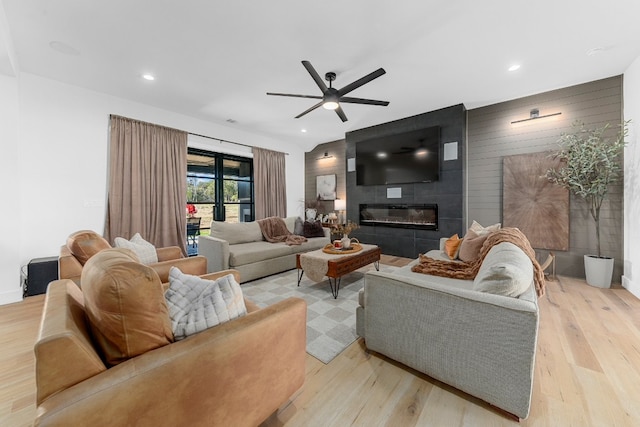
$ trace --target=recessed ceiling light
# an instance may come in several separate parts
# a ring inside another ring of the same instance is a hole
[[[156,78],[152,75],[147,73],[142,75],[142,78],[149,81],[154,81],[155,79]]]
[[[78,50],[71,46],[63,42],[57,41],[51,41],[49,44],[50,47],[58,52],[65,54],[78,56],[80,53]]]
[[[303,133],[306,133],[308,131],[305,129],[301,129],[302,134]]]
[[[518,64],[515,64],[511,65],[508,69],[508,71],[515,71],[519,69],[520,67],[520,65]]]
[[[595,47],[586,51],[586,53],[588,56],[592,56],[600,53],[604,51],[606,49],[603,47]]]

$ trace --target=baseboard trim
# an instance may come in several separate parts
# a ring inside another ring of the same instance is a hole
[[[23,297],[23,293],[22,289],[18,289],[14,291],[0,293],[0,305],[3,305],[10,304],[22,301]]]
[[[632,281],[625,276],[623,274],[622,279],[622,286],[639,299],[640,299],[640,284],[632,282]]]

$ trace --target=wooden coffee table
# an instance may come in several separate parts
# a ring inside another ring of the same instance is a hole
[[[381,252],[380,247],[369,245],[358,252],[349,254],[344,254],[328,255],[320,250],[309,252],[303,255],[310,257],[326,259],[327,265],[327,270],[326,275],[328,278],[333,297],[337,300],[341,279],[341,277],[373,262],[375,268],[379,271],[379,263]],[[304,273],[300,261],[301,254],[296,254],[296,266],[298,270],[298,287]]]

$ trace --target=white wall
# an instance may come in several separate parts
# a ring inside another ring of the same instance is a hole
[[[20,195],[18,187],[18,179],[20,171],[17,160],[18,156],[18,127],[19,111],[18,82],[16,78],[0,74],[0,147],[1,152],[0,159],[0,296],[0,304],[4,304],[19,301],[22,296],[20,280],[20,259],[18,251],[22,234],[18,226],[21,217],[20,200]]]
[[[640,145],[640,56],[632,64],[625,72],[623,88],[624,100],[624,114],[625,120],[633,120],[630,124],[629,144],[625,149],[624,194],[624,228],[625,232],[624,239],[624,272],[622,280],[622,285],[640,299]]]
[[[19,99],[19,115],[13,112],[18,129],[6,136],[8,140],[18,140],[18,144],[4,144],[6,130],[0,130],[3,141],[1,163],[9,164],[0,174],[19,191],[20,201],[11,203],[2,210],[7,226],[19,229],[16,237],[7,239],[11,250],[18,255],[1,268],[0,297],[19,285],[19,267],[34,258],[56,256],[69,234],[79,229],[92,229],[102,234],[104,226],[107,176],[109,114],[114,114],[181,129],[186,131],[290,153],[286,159],[288,214],[297,214],[299,201],[304,197],[304,152],[301,148],[262,136],[211,123],[141,104],[49,80],[34,75],[22,73],[19,78],[19,91],[15,90]],[[16,102],[5,101],[3,89],[0,109],[15,109]],[[2,202],[18,198],[9,194]],[[215,149],[217,142],[211,141],[211,148]],[[13,302],[1,299],[0,303]],[[19,138],[10,136],[17,133]]]

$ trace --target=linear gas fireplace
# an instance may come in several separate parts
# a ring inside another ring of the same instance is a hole
[[[360,204],[360,225],[369,225],[420,229],[429,230],[438,230],[438,209],[437,204],[409,205],[394,204]]]

